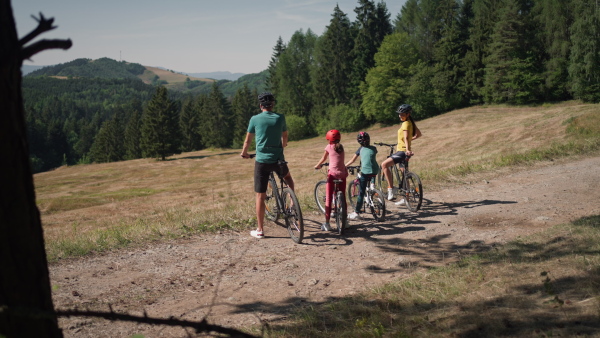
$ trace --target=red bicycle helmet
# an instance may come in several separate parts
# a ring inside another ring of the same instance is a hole
[[[334,129],[327,132],[326,137],[326,138],[329,142],[330,143],[335,143],[336,141],[340,141],[341,137],[341,135],[339,131]]]

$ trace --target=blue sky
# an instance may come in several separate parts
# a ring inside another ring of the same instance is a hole
[[[23,37],[36,27],[38,23],[30,17],[42,12],[45,17],[54,17],[57,28],[42,35],[37,39],[71,39],[74,45],[68,50],[48,50],[35,55],[31,61],[24,61],[28,65],[50,65],[67,62],[79,58],[97,59],[103,57],[137,63],[147,66],[158,66],[185,73],[224,71],[244,73],[255,73],[266,69],[279,35],[287,43],[295,31],[310,29],[320,36],[331,19],[331,15],[336,4],[351,20],[355,19],[354,8],[358,5],[358,0],[301,0],[297,1],[285,0],[161,0],[104,0],[100,1],[84,0],[11,0],[19,37]],[[390,0],[386,2],[393,22],[406,0]]]

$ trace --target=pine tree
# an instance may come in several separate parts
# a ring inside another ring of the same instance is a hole
[[[349,85],[349,77],[352,67],[351,53],[353,48],[353,35],[350,21],[345,13],[341,11],[338,5],[335,6],[332,18],[323,35],[319,38],[315,47],[315,65],[313,77],[314,98],[315,110],[314,114],[321,116],[327,107],[336,105],[349,103],[348,89]]]
[[[252,92],[245,83],[243,87],[238,90],[233,97],[232,101],[233,125],[233,143],[232,141],[233,148],[241,148],[243,145],[247,131],[247,127],[250,119],[253,115],[259,112],[259,104],[257,100],[257,96],[256,91]]]
[[[377,46],[379,47],[383,41],[385,37],[393,32],[393,27],[390,20],[391,16],[384,1],[379,1],[376,6],[376,23],[375,38],[377,42]]]
[[[266,89],[271,92],[275,95],[277,94],[279,89],[279,85],[276,73],[278,61],[281,54],[285,51],[286,47],[280,35],[273,49],[273,53],[268,66],[267,71],[267,75],[266,79],[265,84]]]
[[[560,0],[547,0],[545,1],[537,1],[535,5],[535,19],[538,24],[537,28],[539,39],[543,46],[544,80],[546,100],[564,100],[570,98],[569,87],[569,76],[568,69],[571,44],[569,32],[570,27],[573,21],[573,12],[571,7],[570,1]]]
[[[180,135],[178,123],[179,119],[177,106],[175,102],[169,99],[167,89],[163,86],[159,86],[154,96],[148,104],[145,112],[142,118],[141,134],[142,134],[141,144],[143,156],[159,158],[164,161],[167,157],[179,152],[180,147],[179,136]]]
[[[575,19],[571,27],[571,36],[572,46],[570,58],[569,74],[572,80],[572,88],[573,96],[586,102],[600,102],[600,6],[598,1],[586,0],[574,0]]]
[[[113,162],[122,160],[124,156],[124,148],[123,146],[124,132],[122,128],[120,119],[116,113],[113,118],[104,122],[98,133],[97,133],[93,144],[90,151],[90,157],[92,161],[100,163],[107,162]]]
[[[497,22],[489,46],[489,55],[485,60],[485,74],[483,91],[486,102],[495,103],[510,103],[523,104],[536,101],[538,98],[541,81],[536,69],[535,60],[527,48],[528,44],[526,38],[529,34],[527,23],[528,12],[515,0],[505,0],[503,6],[499,8]]]
[[[205,120],[202,124],[203,128],[203,132],[202,136],[204,145],[207,147],[213,147],[220,148],[231,147],[232,143],[232,117],[230,104],[222,93],[216,82],[212,86],[211,92],[204,103],[204,115]]]
[[[141,137],[140,122],[140,114],[138,110],[134,110],[130,117],[130,118],[126,125],[124,135],[124,140],[125,154],[124,159],[130,160],[140,158],[142,157],[142,152],[140,144]]]
[[[464,75],[460,85],[462,91],[471,104],[478,104],[483,102],[483,95],[482,91],[484,79],[484,60],[489,53],[488,45],[490,37],[493,31],[496,20],[496,16],[495,9],[500,6],[501,0],[473,0],[473,18],[470,24],[470,30],[469,39],[467,42],[468,49],[462,62]]]
[[[285,51],[281,55],[277,67],[277,77],[280,86],[276,96],[277,104],[276,108],[278,112],[282,113],[295,115],[307,119],[313,107],[313,94],[311,77],[311,73],[314,61],[314,49],[317,37],[310,29],[305,33],[301,30],[296,31],[292,36]]]
[[[350,96],[355,103],[359,105],[362,102],[360,94],[361,93],[360,86],[365,81],[365,77],[368,71],[375,65],[374,56],[382,42],[383,37],[380,34],[379,28],[385,26],[384,22],[379,24],[378,19],[381,19],[382,14],[377,12],[377,8],[374,2],[369,0],[358,0],[359,5],[354,10],[356,17],[355,25],[357,30],[352,53],[353,65],[351,76]]]
[[[460,66],[466,52],[466,38],[461,26],[461,20],[459,4],[454,0],[442,0],[438,8],[440,12],[441,38],[437,43],[435,49],[435,69],[432,81],[435,92],[435,105],[439,111],[447,111],[465,105],[464,97],[459,89],[459,82],[465,76]],[[465,2],[462,6],[469,6],[469,2]]]
[[[199,115],[191,98],[184,103],[182,113],[181,111],[179,124],[181,132],[182,144],[182,151],[187,152],[192,151],[199,150],[201,146],[201,138],[199,134]]]

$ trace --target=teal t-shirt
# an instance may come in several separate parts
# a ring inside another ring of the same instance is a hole
[[[378,174],[379,170],[379,166],[376,159],[377,149],[373,146],[361,146],[356,153],[356,154],[360,156],[361,160],[361,172],[364,174]]]
[[[255,135],[256,147],[256,161],[262,163],[275,163],[279,160],[285,160],[283,152],[283,147],[281,138],[283,132],[287,131],[285,116],[281,114],[269,111],[263,111],[263,112],[252,117],[250,120],[247,132]]]

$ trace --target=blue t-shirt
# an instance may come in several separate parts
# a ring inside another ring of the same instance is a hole
[[[279,160],[285,160],[283,152],[282,137],[282,133],[287,131],[285,116],[281,114],[269,111],[263,111],[263,112],[252,117],[250,120],[247,132],[250,133],[255,134],[256,148],[256,161],[262,163],[275,163]]]
[[[361,156],[361,172],[364,174],[371,174],[375,175],[379,173],[379,166],[376,157],[377,151],[376,147],[372,146],[362,146],[356,151],[356,155]]]

